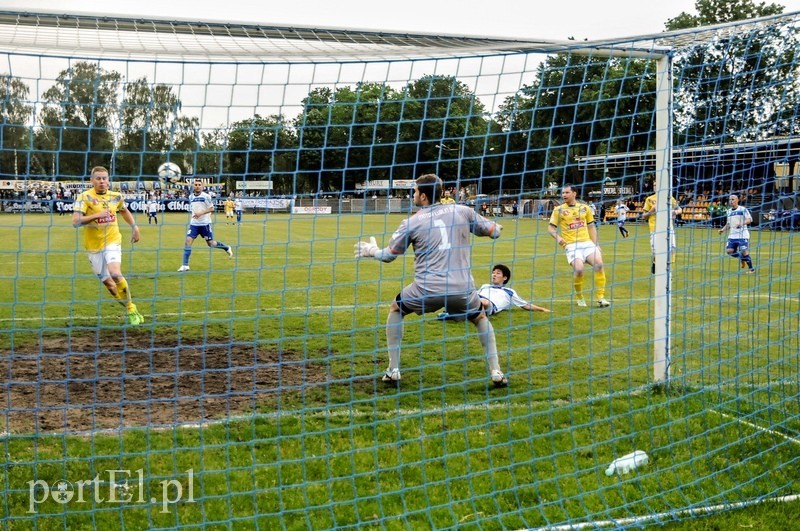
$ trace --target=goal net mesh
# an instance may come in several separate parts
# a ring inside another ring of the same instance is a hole
[[[404,34],[381,31],[3,12],[0,16],[0,257],[0,355],[4,396],[2,518],[12,526],[141,528],[422,529],[638,527],[696,517],[765,501],[794,499],[798,472],[798,289],[793,234],[799,228],[800,155],[797,14],[677,32],[592,42],[551,42],[483,36]],[[387,307],[414,277],[413,250],[389,265],[353,257],[353,245],[374,235],[381,247],[413,212],[413,180],[426,173],[439,174],[452,198],[504,226],[501,239],[474,238],[471,268],[477,286],[490,283],[493,265],[506,264],[517,296],[552,313],[511,308],[491,316],[501,365],[511,385],[503,390],[492,386],[478,333],[469,322],[409,314],[404,321],[400,386],[385,387]],[[122,194],[142,237],[136,244],[121,214],[121,270],[143,322],[136,325],[95,274],[84,250],[84,228],[73,228],[74,209],[95,165],[109,169],[111,192]],[[604,272],[587,264],[580,281],[547,229],[567,183],[595,218]],[[195,181],[211,196],[213,237],[186,240]],[[665,307],[667,379],[653,379],[658,307]],[[733,193],[752,219],[746,241],[725,227]],[[614,459],[638,450],[650,458],[633,472],[607,470]],[[672,201],[647,205],[658,174],[666,178]],[[643,213],[667,216],[679,206],[666,230],[651,229]],[[158,174],[164,161],[178,165],[181,174]],[[589,307],[578,307],[575,289],[581,289]],[[668,60],[667,84],[657,69]]]

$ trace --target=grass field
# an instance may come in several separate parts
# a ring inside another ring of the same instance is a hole
[[[517,529],[662,515],[626,525],[637,527],[688,518],[681,510],[798,494],[800,308],[793,233],[756,231],[751,240],[757,275],[743,275],[736,261],[724,256],[724,237],[705,227],[681,227],[671,295],[671,384],[652,388],[652,280],[647,226],[630,224],[631,238],[622,240],[613,225],[599,227],[612,308],[577,308],[572,301],[571,268],[546,232],[546,221],[502,218],[503,238],[474,240],[473,267],[476,283],[488,282],[490,264],[503,261],[513,269],[511,285],[524,297],[554,310],[553,315],[513,310],[493,317],[502,366],[512,383],[508,389],[492,390],[477,335],[470,324],[406,317],[400,389],[385,389],[377,379],[386,366],[384,323],[388,304],[413,275],[412,255],[390,264],[353,260],[353,243],[374,234],[384,245],[402,216],[246,216],[242,225],[215,224],[215,238],[235,246],[234,260],[195,241],[190,273],[180,273],[186,215],[173,214],[157,226],[142,225],[142,242],[124,247],[123,268],[146,324],[133,330],[125,324],[124,313],[92,275],[76,231],[65,216],[0,216],[0,322],[6,396],[3,518],[9,529],[153,528],[312,529],[345,528],[386,529]],[[765,505],[701,520],[723,524],[736,514],[755,525],[800,514],[797,503]],[[102,502],[87,485],[84,502],[59,503],[52,495],[31,513],[31,493],[38,500],[61,479],[74,485],[97,477]],[[612,459],[637,448],[649,452],[650,464],[634,475],[606,477],[603,472]],[[127,470],[132,501],[110,501],[110,470]]]

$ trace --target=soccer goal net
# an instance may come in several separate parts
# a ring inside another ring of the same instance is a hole
[[[799,47],[797,14],[677,32],[596,42],[563,42],[212,22],[125,19],[106,16],[0,12],[0,232],[0,355],[4,396],[2,519],[10,525],[71,528],[447,529],[642,527],[796,496],[800,437],[798,301],[794,231],[800,229]],[[487,301],[491,327],[437,312],[388,319],[390,305],[415,276],[426,278],[424,248],[412,247],[391,264],[353,256],[354,244],[374,238],[381,249],[420,211],[414,180],[432,172],[442,178],[446,197],[503,227],[500,239],[471,237],[467,261],[449,264],[451,279],[471,274]],[[487,328],[493,328],[498,363],[509,386],[497,387],[484,351],[492,348]],[[399,337],[402,378],[388,386],[382,379]],[[574,259],[552,236],[600,247]]]

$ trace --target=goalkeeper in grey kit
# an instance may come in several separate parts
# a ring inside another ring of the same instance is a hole
[[[383,262],[391,262],[404,253],[410,245],[414,249],[415,275],[414,281],[403,289],[390,305],[386,325],[389,365],[381,381],[396,386],[401,378],[399,367],[404,317],[412,312],[420,315],[444,309],[451,315],[462,315],[476,326],[480,341],[488,361],[491,381],[497,387],[507,387],[508,381],[499,366],[494,329],[486,316],[471,273],[471,234],[499,238],[502,226],[480,215],[465,205],[438,203],[442,196],[443,182],[435,174],[426,174],[417,179],[414,188],[413,202],[421,209],[402,222],[391,238],[388,246],[380,250],[373,236],[368,242],[355,243],[355,257],[372,257]]]

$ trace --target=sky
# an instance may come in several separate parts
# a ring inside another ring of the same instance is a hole
[[[143,18],[296,26],[319,28],[344,28],[457,35],[470,35],[548,40],[620,38],[654,34],[664,31],[666,22],[684,12],[696,15],[695,0],[654,1],[650,0],[406,0],[386,3],[375,0],[125,0],[0,0],[0,11],[75,13]],[[374,78],[361,77],[364,72],[356,71],[352,80],[336,70],[334,80],[326,79],[324,68],[313,68],[314,79],[305,79],[296,68],[291,83],[276,83],[284,74],[268,72],[255,96],[257,105],[239,94],[258,84],[258,73],[251,75],[243,67],[233,75],[227,72],[220,87],[215,82],[213,94],[201,81],[213,77],[206,73],[161,69],[158,77],[144,65],[129,64],[122,67],[131,80],[143,75],[153,82],[176,84],[189,79],[189,86],[183,84],[180,96],[186,115],[200,116],[202,126],[213,127],[257,114],[293,116],[299,112],[299,103],[313,87],[333,83],[354,84],[357,80],[384,81],[388,73],[371,73]],[[470,88],[491,113],[522,85],[532,82],[535,71],[529,64],[522,76],[512,63],[503,62],[504,73],[498,78],[491,77],[492,69],[479,62],[486,76],[473,79],[470,63],[440,61],[436,63],[423,63],[413,75],[455,75]],[[783,0],[776,2],[786,7],[785,12],[800,12],[800,0]],[[404,73],[388,79],[400,88],[409,78]],[[38,63],[26,61],[23,67],[18,65],[13,73],[24,76],[24,67],[38,68]],[[241,80],[253,79],[253,83],[229,83],[230,79]],[[50,68],[55,76],[64,66],[59,64]],[[169,78],[171,70],[176,71],[177,81]],[[30,73],[30,80],[44,74]],[[138,66],[146,72],[134,71]],[[47,85],[40,82],[38,90]]]
[[[102,1],[92,0],[0,0],[0,10],[78,12],[87,12],[142,17],[259,23],[270,24],[418,32],[534,38],[547,40],[590,39],[644,35],[663,31],[665,22],[683,12],[695,14],[695,0],[654,1],[650,0],[409,0],[387,3],[371,0],[109,0]],[[786,7],[785,12],[800,11],[800,0],[773,1]]]

